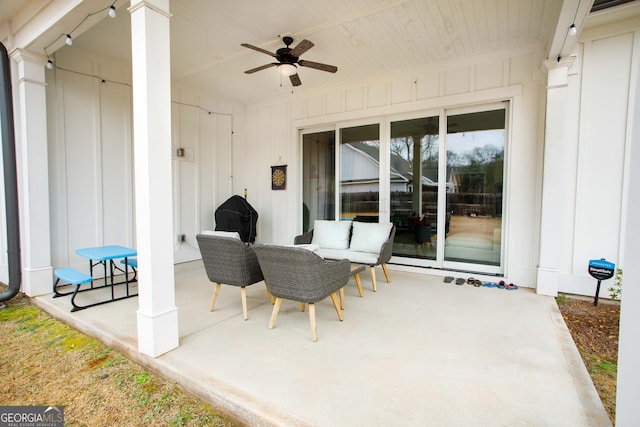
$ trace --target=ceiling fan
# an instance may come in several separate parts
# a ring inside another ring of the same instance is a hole
[[[242,46],[264,53],[273,57],[278,61],[245,71],[246,74],[250,74],[272,67],[277,66],[283,75],[288,76],[293,86],[301,86],[301,81],[297,73],[297,66],[306,67],[333,73],[337,72],[337,67],[335,66],[299,59],[301,55],[314,46],[314,44],[306,39],[297,44],[293,49],[289,47],[293,41],[292,37],[286,36],[282,38],[286,46],[277,50],[276,54],[249,44],[243,43]]]

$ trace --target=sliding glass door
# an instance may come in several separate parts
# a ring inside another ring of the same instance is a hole
[[[310,229],[315,219],[349,220],[374,222],[391,221],[396,227],[392,262],[409,265],[500,274],[502,270],[503,236],[503,202],[505,148],[507,144],[507,102],[462,109],[442,110],[423,115],[415,114],[357,126],[336,126],[334,130],[302,134],[303,187],[303,231]]]
[[[467,109],[443,110],[438,114],[412,118],[391,120],[389,146],[390,219],[397,228],[393,252],[397,262],[411,265],[492,273],[501,273],[502,253],[504,158],[506,142],[506,102]]]
[[[505,140],[505,108],[491,110],[447,115],[446,154],[446,177],[447,181],[446,208],[449,224],[445,242],[444,260],[453,262],[500,266],[502,251],[502,230]]]
[[[368,222],[379,222],[380,182],[380,133],[378,124],[340,128],[340,220],[352,220]]]
[[[420,118],[390,122],[390,133],[390,219],[396,227],[396,237],[394,241],[394,255],[415,258],[436,260],[437,248],[438,184],[439,142],[439,116],[429,116]]]
[[[313,223],[316,219],[325,220],[335,219],[335,165],[336,151],[335,130],[302,134],[303,192],[303,201],[302,212],[303,232],[307,231],[313,227]]]

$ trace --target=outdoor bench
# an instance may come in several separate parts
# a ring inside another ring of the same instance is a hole
[[[396,228],[392,223],[377,223],[354,221],[315,220],[314,228],[303,234],[295,237],[294,244],[308,244],[317,245],[316,253],[323,258],[333,260],[348,259],[351,263],[365,265],[370,267],[373,291],[377,291],[374,266],[381,265],[387,282],[391,283],[386,264],[391,257]]]
[[[92,277],[82,273],[71,267],[62,268],[54,270],[54,274],[57,278],[53,286],[54,298],[64,296],[73,293],[73,299],[79,290],[80,286],[85,283],[89,283],[93,281]],[[73,292],[59,292],[58,286],[65,286],[74,284],[75,288]],[[75,303],[72,312],[77,310]],[[64,282],[61,285],[60,281]]]

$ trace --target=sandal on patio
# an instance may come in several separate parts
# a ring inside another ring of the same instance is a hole
[[[504,289],[511,290],[517,290],[519,287],[516,285],[512,283],[510,283],[504,287],[506,288]]]
[[[447,283],[451,283],[454,279],[455,278],[451,276],[448,276],[444,277],[444,282]]]
[[[506,283],[502,280],[498,283],[497,287],[500,289],[504,289],[506,285]]]
[[[461,278],[457,278],[455,282],[457,286],[458,285],[463,285],[465,283],[465,279]]]
[[[495,288],[499,285],[497,283],[493,282],[488,282],[481,285],[484,287]]]
[[[472,277],[470,277],[467,279],[467,283],[476,287],[478,287],[482,285],[482,282],[479,280]]]

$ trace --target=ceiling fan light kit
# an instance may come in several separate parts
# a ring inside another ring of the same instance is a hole
[[[284,76],[291,76],[297,73],[297,68],[295,65],[291,64],[282,64],[278,66],[279,68],[280,73]]]
[[[300,60],[299,57],[315,45],[306,39],[301,41],[293,48],[288,47],[293,43],[293,37],[286,36],[282,38],[286,47],[278,49],[275,54],[264,49],[249,44],[243,43],[242,46],[249,48],[268,55],[274,57],[278,62],[267,64],[245,71],[246,74],[250,74],[276,66],[281,75],[289,77],[293,86],[301,86],[301,81],[297,73],[298,66],[310,68],[333,73],[337,72],[337,67],[335,66],[310,61]]]

